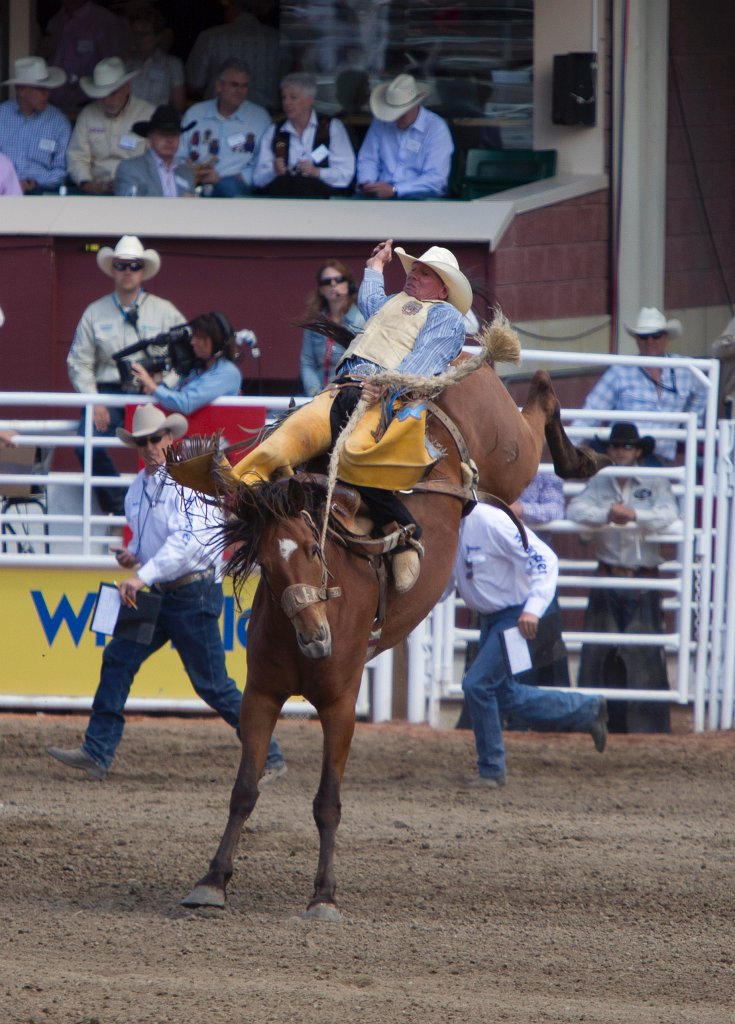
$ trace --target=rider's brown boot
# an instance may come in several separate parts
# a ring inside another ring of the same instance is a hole
[[[420,557],[418,551],[413,548],[408,548],[392,555],[391,562],[391,568],[396,591],[402,594],[411,590],[419,576],[420,570]]]

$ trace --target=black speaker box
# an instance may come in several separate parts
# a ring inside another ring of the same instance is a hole
[[[596,91],[597,57],[595,53],[572,52],[562,55],[555,55],[553,61],[553,77],[552,120],[554,124],[571,125],[594,126],[596,119]]]

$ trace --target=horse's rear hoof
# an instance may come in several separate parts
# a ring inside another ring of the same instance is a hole
[[[180,901],[181,905],[188,908],[211,907],[222,909],[225,907],[225,895],[223,891],[212,886],[198,885],[185,897]]]
[[[324,903],[316,903],[308,907],[305,913],[305,917],[312,920],[317,920],[333,922],[342,922],[342,916],[340,912],[334,904]]]

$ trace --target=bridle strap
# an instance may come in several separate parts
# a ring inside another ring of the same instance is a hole
[[[340,587],[329,588],[325,586],[316,587],[308,584],[298,583],[285,588],[281,596],[281,607],[288,618],[292,620],[306,609],[314,604],[324,602],[341,596],[342,592]]]

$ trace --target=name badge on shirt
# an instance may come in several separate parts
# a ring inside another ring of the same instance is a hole
[[[241,132],[238,132],[228,135],[226,141],[231,150],[235,150],[240,149],[244,146],[246,139],[245,133]]]
[[[56,141],[52,139],[41,138],[38,143],[39,149],[45,152],[52,153],[56,151],[57,145]]]
[[[416,152],[420,151],[421,147],[420,141],[413,139],[408,139],[405,145],[406,149],[411,152]]]
[[[310,155],[310,159],[315,165],[320,163],[329,157],[329,149],[323,144],[321,144],[313,150]]]
[[[135,150],[138,146],[140,140],[135,136],[127,133],[120,136],[118,145],[121,148],[128,150]]]

